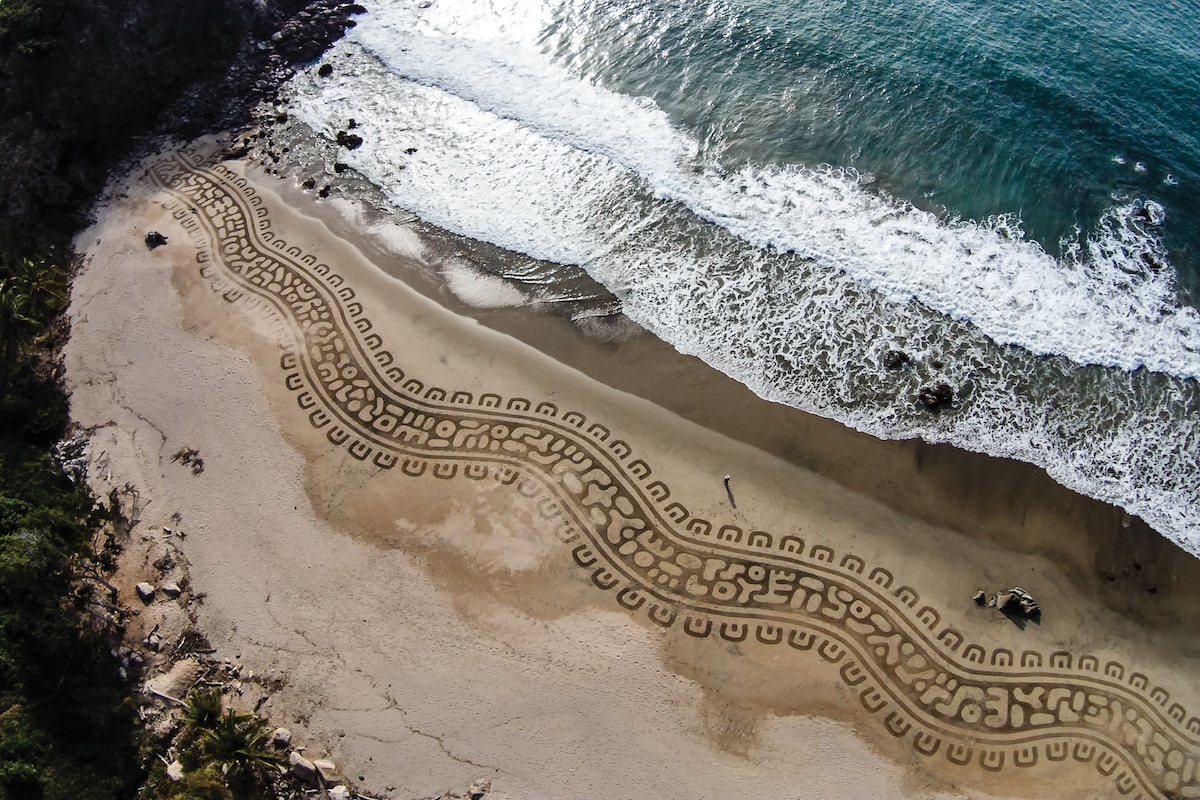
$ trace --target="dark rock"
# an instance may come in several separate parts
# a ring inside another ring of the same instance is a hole
[[[168,241],[167,237],[156,231],[151,231],[145,235],[145,243],[148,249],[152,250],[160,246],[166,245]]]
[[[357,128],[357,123],[355,119],[351,118],[348,122],[347,128],[351,130]]]
[[[973,597],[975,603],[980,606],[987,606],[987,600],[985,592],[982,590],[978,590]]]
[[[411,148],[406,148],[404,152],[408,155],[412,155],[416,153],[418,149],[414,147],[409,147]]]
[[[888,369],[899,369],[910,363],[911,359],[905,352],[897,350],[888,350],[883,357],[883,365]]]
[[[318,195],[322,198],[328,198],[331,192],[331,188],[329,185],[325,185],[319,190]]]
[[[941,383],[934,386],[924,386],[918,392],[918,399],[927,409],[932,411],[940,409],[951,404],[954,394],[952,387],[945,383]]]
[[[935,369],[942,369],[944,365],[943,362],[937,359],[930,360],[930,366]]]
[[[359,4],[355,3],[350,5],[346,9],[346,13],[352,15],[359,14],[363,14],[367,13],[367,9]]]
[[[315,179],[309,178],[304,181],[301,185],[304,190],[311,190],[315,188]]]
[[[344,173],[349,169],[349,165],[342,162],[335,162],[333,166],[334,173],[340,174]]]
[[[327,77],[331,75],[333,71],[332,65],[328,64],[323,64],[318,70],[318,75],[321,77]]]
[[[987,606],[995,608],[1008,616],[1024,619],[1034,619],[1041,616],[1041,608],[1027,591],[1019,587],[1014,587],[996,593]]]
[[[348,149],[352,150],[356,149],[362,145],[363,139],[359,136],[355,134],[351,134],[344,131],[339,131],[336,138],[337,144]]]

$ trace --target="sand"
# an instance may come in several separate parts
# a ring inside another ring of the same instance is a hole
[[[1062,490],[1032,468],[918,443],[884,443],[764,401],[642,332],[619,344],[595,342],[561,320],[529,308],[474,310],[430,277],[443,253],[412,226],[368,234],[349,216],[242,162],[220,162],[208,141],[159,154],[125,178],[78,241],[87,263],[73,286],[67,368],[74,418],[91,435],[96,488],[136,484],[144,506],[132,545],[154,543],[163,525],[187,534],[173,543],[188,565],[196,623],[218,652],[278,687],[259,709],[378,798],[431,797],[489,777],[494,797],[1162,797],[1200,794],[1200,693],[1191,677],[1200,564],[1120,513]],[[1045,609],[1039,622],[1013,621],[970,598],[1014,585],[1029,589]],[[201,475],[171,460],[185,446],[204,457]],[[155,229],[170,243],[151,252],[142,239]]]

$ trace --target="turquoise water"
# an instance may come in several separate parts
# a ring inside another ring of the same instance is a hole
[[[1200,218],[1200,14],[1181,3],[1136,3],[1101,0],[1086,3],[871,1],[850,2],[747,2],[684,6],[663,2],[564,4],[541,39],[555,59],[623,94],[650,97],[722,163],[835,164],[873,175],[883,191],[928,209],[978,220],[1007,214],[1018,218],[1027,234],[1058,255],[1061,241],[1097,229],[1107,208],[1127,199],[1153,199],[1166,209],[1162,232],[1183,284],[1194,287]]]
[[[549,2],[545,0],[373,0],[350,36],[329,53],[333,77],[300,74],[291,85],[293,116],[330,139],[353,117],[365,143],[342,157],[398,205],[447,230],[562,266],[560,279],[512,261],[500,269],[533,305],[577,291],[579,269],[620,298],[625,313],[683,352],[698,356],[762,395],[884,438],[920,438],[1038,464],[1065,486],[1126,508],[1190,550],[1200,554],[1200,316],[1191,300],[1200,264],[1200,23],[1179,4],[892,2],[765,3]],[[952,407],[932,414],[916,400],[920,387],[942,381],[956,390]],[[893,348],[913,356],[909,369],[887,370],[882,355]]]

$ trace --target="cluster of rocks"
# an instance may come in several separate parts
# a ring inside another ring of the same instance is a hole
[[[153,583],[145,582],[140,582],[135,585],[135,591],[144,604],[149,604],[153,602],[160,591],[164,597],[171,599],[176,599],[182,594],[182,590],[176,582],[172,581],[166,581],[156,588]]]
[[[952,405],[955,397],[955,390],[951,385],[945,382],[924,384],[918,389],[916,399],[927,410],[935,412]],[[903,351],[889,348],[882,357],[883,366],[890,370],[900,370],[913,363],[912,357]],[[937,360],[931,360],[928,365],[934,369],[942,369],[943,363]]]
[[[323,759],[310,760],[303,755],[301,749],[291,749],[288,758],[291,775],[307,786],[315,786],[327,790],[329,797],[333,800],[350,800],[354,795],[341,777],[335,764],[331,761]],[[277,728],[272,735],[272,744],[279,749],[290,749],[292,733],[287,728]]]
[[[953,402],[954,394],[953,388],[948,383],[940,382],[940,383],[923,386],[918,391],[918,399],[928,410],[938,410],[949,405]]]
[[[142,654],[125,646],[121,646],[112,650],[111,655],[118,664],[118,676],[123,680],[138,676],[142,673],[145,667],[145,660]]]
[[[160,115],[156,132],[183,134],[187,137],[218,130],[244,128],[251,122],[259,105],[276,97],[281,86],[294,75],[298,66],[312,62],[357,23],[351,17],[367,12],[363,6],[343,0],[315,0],[305,3],[300,0],[264,0],[254,4],[257,15],[252,35],[226,73],[218,79],[194,86]]]
[[[88,465],[88,438],[80,433],[74,436],[60,441],[53,448],[53,459],[60,472],[76,485],[86,479]]]
[[[996,592],[989,600],[983,590],[977,591],[973,598],[977,605],[996,609],[1007,616],[1032,620],[1039,618],[1041,613],[1040,607],[1029,592],[1018,586]]]
[[[287,21],[270,38],[270,43],[260,43],[260,49],[269,49],[288,64],[295,64],[312,61],[318,57],[344,34],[345,30],[356,25],[351,16],[366,13],[366,9],[358,3],[336,2],[314,2]]]

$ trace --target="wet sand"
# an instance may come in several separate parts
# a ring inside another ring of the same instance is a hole
[[[1196,787],[1200,698],[1191,678],[1200,563],[1121,513],[1057,487],[1035,468],[915,442],[883,442],[771,403],[642,332],[620,343],[601,343],[537,308],[470,310],[433,280],[440,249],[411,228],[374,239],[290,184],[196,148],[162,155],[135,173],[78,241],[89,261],[74,285],[67,367],[74,415],[106,458],[116,485],[132,480],[150,501],[141,523],[152,528],[179,514],[192,581],[207,594],[198,621],[218,651],[285,682],[261,711],[322,745],[371,796],[426,797],[490,776],[496,796],[527,797],[1074,797],[1167,796]],[[1016,584],[1030,590],[1045,610],[1039,622],[1013,621],[970,600]],[[206,470],[195,476],[170,459],[183,446],[201,451]],[[166,233],[170,245],[149,252],[141,240],[149,229]]]

